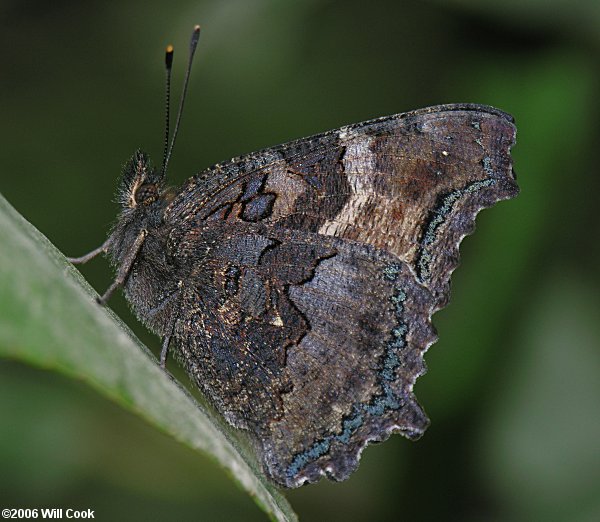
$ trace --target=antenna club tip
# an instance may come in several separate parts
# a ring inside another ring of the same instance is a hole
[[[199,26],[198,24],[194,26],[194,29],[192,34],[190,43],[191,47],[191,53],[193,54],[195,51],[196,46],[198,42],[200,34],[200,24]]]
[[[172,67],[174,53],[174,49],[172,45],[169,44],[166,48],[165,59],[165,65],[167,70],[170,71]]]

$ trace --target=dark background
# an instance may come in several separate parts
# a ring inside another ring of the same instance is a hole
[[[491,104],[515,115],[519,132],[513,155],[521,189],[520,197],[479,215],[477,233],[462,244],[462,265],[453,278],[453,303],[434,317],[441,339],[426,356],[429,370],[414,390],[433,421],[423,439],[414,444],[398,436],[365,451],[359,470],[345,484],[322,482],[287,494],[302,520],[600,520],[600,259],[598,154],[600,142],[599,82],[600,2],[592,0],[414,1],[313,0],[309,1],[246,0],[177,2],[129,0],[120,2],[4,1],[0,6],[0,189],[8,200],[66,254],[79,255],[101,244],[118,209],[112,201],[121,166],[137,147],[144,147],[159,163],[162,151],[164,45],[175,44],[175,93],[179,93],[190,30],[198,22],[203,28],[180,137],[169,169],[174,185],[218,160],[361,120],[441,103],[468,102]],[[263,520],[265,515],[209,459],[182,446],[78,382],[14,362],[0,360],[0,507],[69,507],[94,509],[99,520]],[[97,290],[103,291],[113,279],[106,261],[98,260],[80,269]],[[156,353],[161,344],[132,318],[120,294],[110,304]]]

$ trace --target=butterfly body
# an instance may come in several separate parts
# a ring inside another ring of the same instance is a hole
[[[510,116],[488,106],[448,104],[357,124],[248,155],[215,166],[189,179],[179,190],[168,189],[143,152],[136,152],[125,168],[121,190],[123,210],[107,242],[106,249],[122,278],[125,294],[139,318],[161,337],[192,379],[230,423],[253,433],[267,474],[282,486],[293,487],[327,476],[342,481],[356,469],[361,451],[368,442],[384,440],[394,431],[415,440],[426,430],[428,420],[411,391],[416,378],[425,371],[423,354],[437,337],[429,319],[448,301],[450,274],[457,265],[459,240],[472,231],[476,212],[517,194],[510,155],[516,131]]]

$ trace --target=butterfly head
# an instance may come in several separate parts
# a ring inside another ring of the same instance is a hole
[[[160,171],[156,171],[148,155],[141,150],[137,150],[126,164],[123,169],[121,184],[118,195],[118,200],[122,206],[124,211],[136,209],[143,209],[149,207],[161,199],[163,187],[163,177]]]

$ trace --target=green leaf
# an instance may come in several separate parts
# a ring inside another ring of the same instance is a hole
[[[180,384],[158,366],[152,354],[114,313],[95,302],[96,293],[57,249],[0,196],[0,356],[8,357],[82,380],[103,394],[190,447],[207,454],[219,463],[271,518],[282,521],[297,520],[296,516],[286,499],[265,477],[247,439],[243,434],[234,430],[207,405],[198,403]]]

